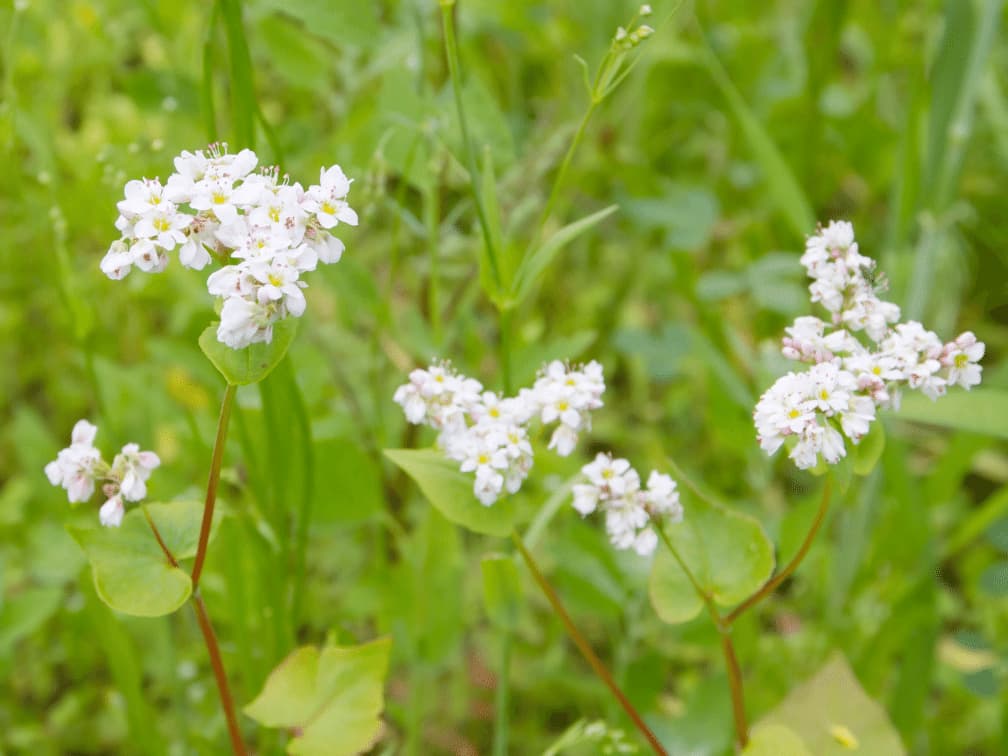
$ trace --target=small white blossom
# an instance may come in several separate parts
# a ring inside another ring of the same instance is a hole
[[[618,549],[633,549],[644,557],[654,552],[658,537],[651,526],[661,527],[662,522],[680,522],[683,514],[675,482],[667,475],[652,471],[648,479],[646,489],[641,489],[639,476],[626,459],[613,458],[611,454],[599,453],[593,461],[581,469],[586,481],[573,486],[573,506],[583,517],[598,510],[604,511],[606,530],[612,544]]]
[[[169,264],[168,253],[176,250],[183,266],[200,271],[216,260],[222,267],[208,277],[208,292],[225,300],[217,338],[235,350],[272,339],[273,325],[284,318],[302,316],[306,307],[301,274],[315,269],[317,262],[334,263],[341,258],[345,245],[329,231],[339,223],[357,225],[357,216],[346,200],[351,182],[337,165],[321,169],[320,184],[305,191],[301,184],[278,180],[278,169],[269,167],[253,174],[259,159],[251,149],[229,154],[226,145],[213,145],[206,151],[184,152],[174,159],[175,171],[163,185],[156,179],[132,180],[125,185],[116,226],[123,238],[113,243],[101,263],[101,270],[114,281],[127,276],[134,267],[144,272],[160,272]]]
[[[68,500],[72,503],[87,502],[92,496],[99,482],[106,500],[100,510],[99,516],[101,524],[107,527],[119,527],[124,515],[124,500],[133,502],[142,500],[147,494],[146,483],[154,469],[160,465],[160,460],[154,452],[141,451],[136,443],[126,444],[110,465],[104,461],[99,450],[92,445],[98,429],[86,420],[80,420],[73,427],[70,446],[60,451],[56,459],[45,466],[46,475],[52,485],[61,485],[67,490]]]
[[[544,424],[557,423],[548,447],[564,457],[573,451],[579,431],[590,427],[589,411],[600,406],[604,383],[601,365],[593,362],[583,366],[571,366],[556,360],[541,371],[533,387],[522,388],[515,397],[506,397],[484,390],[480,382],[457,373],[448,363],[436,362],[426,369],[415,369],[410,373],[408,382],[398,387],[393,397],[410,423],[429,425],[439,431],[438,443],[446,456],[458,462],[460,471],[474,474],[474,493],[482,504],[489,506],[505,493],[517,493],[533,465],[533,450],[528,431],[529,424],[537,419]]]
[[[762,395],[755,409],[754,419],[761,448],[771,455],[788,442],[792,459],[800,469],[814,467],[821,459],[832,465],[846,454],[845,437],[855,444],[868,433],[878,407],[897,408],[902,387],[918,390],[934,400],[942,396],[950,385],[960,385],[967,389],[980,382],[984,345],[969,331],[947,344],[917,321],[900,322],[900,307],[880,298],[874,261],[860,254],[851,223],[834,221],[808,239],[801,260],[812,280],[809,296],[832,314],[829,322],[810,315],[797,318],[782,340],[782,354],[790,359],[813,364],[805,373],[787,373]],[[856,335],[861,332],[867,339],[867,344]]]

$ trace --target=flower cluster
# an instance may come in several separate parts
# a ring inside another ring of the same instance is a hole
[[[86,502],[93,495],[97,482],[102,484],[102,492],[106,499],[99,512],[100,522],[107,527],[119,527],[125,514],[124,501],[137,502],[147,495],[146,483],[154,469],[160,465],[160,458],[153,452],[140,450],[136,443],[126,444],[109,465],[93,444],[97,430],[96,426],[83,419],[76,423],[72,431],[70,446],[60,451],[56,459],[45,466],[45,472],[51,484],[65,487],[70,503]]]
[[[458,374],[446,363],[434,363],[427,369],[416,369],[410,373],[409,382],[399,387],[394,396],[410,423],[428,425],[441,431],[437,442],[448,457],[460,463],[460,471],[475,473],[474,494],[485,507],[493,504],[504,491],[515,494],[527,476],[533,464],[533,452],[528,431],[529,424],[537,419],[544,424],[557,423],[548,446],[564,457],[573,451],[580,432],[590,428],[590,411],[602,406],[601,396],[605,388],[601,365],[595,362],[582,366],[572,366],[555,360],[542,370],[531,388],[522,388],[516,397],[504,397],[484,389],[477,380]]]
[[[112,279],[124,278],[134,266],[143,272],[161,272],[168,264],[168,253],[177,248],[180,264],[199,271],[215,260],[223,266],[208,277],[208,292],[223,299],[217,337],[234,350],[272,339],[273,324],[289,316],[300,317],[306,308],[301,274],[315,269],[318,262],[335,263],[340,259],[345,245],[330,232],[340,223],[357,225],[357,215],[346,202],[351,182],[337,165],[322,169],[319,184],[304,189],[300,183],[291,183],[274,167],[254,172],[259,158],[249,149],[231,155],[225,145],[211,145],[207,151],[184,152],[174,160],[175,171],[163,185],[158,179],[130,180],[125,186],[125,198],[117,204],[120,215],[115,225],[123,237],[113,243],[101,263],[101,270]]]
[[[947,344],[917,321],[900,322],[900,307],[879,297],[883,285],[876,274],[874,261],[860,254],[851,223],[834,221],[808,239],[801,261],[814,281],[809,287],[812,302],[818,302],[831,314],[828,322],[813,316],[799,317],[786,331],[781,352],[790,359],[813,365],[805,372],[790,372],[779,379],[760,399],[753,414],[761,447],[771,455],[788,441],[791,459],[802,469],[814,467],[821,458],[832,465],[847,453],[844,437],[857,445],[875,419],[877,408],[898,408],[902,387],[918,390],[934,400],[943,395],[949,386],[958,385],[968,389],[980,383],[984,346],[972,332],[965,332]]]
[[[649,526],[660,518],[673,523],[681,521],[683,514],[676,483],[667,475],[652,471],[648,479],[646,489],[642,489],[639,475],[625,458],[614,459],[611,454],[599,453],[594,461],[581,468],[587,482],[573,486],[573,507],[584,517],[598,510],[605,512],[607,532],[613,545],[619,549],[633,548],[639,555],[646,556],[652,553],[657,543],[657,535]]]

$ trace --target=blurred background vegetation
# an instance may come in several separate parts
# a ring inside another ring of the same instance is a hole
[[[881,260],[895,301],[946,339],[971,328],[988,344],[983,387],[945,413],[909,401],[905,415],[885,417],[889,441],[877,472],[844,495],[805,564],[779,595],[735,628],[753,721],[840,649],[915,754],[1008,752],[1008,478],[1005,346],[1008,339],[1008,238],[1003,194],[1008,180],[1008,49],[999,0],[772,2],[658,0],[636,69],[591,118],[552,226],[616,203],[618,212],[568,247],[515,318],[514,376],[521,386],[548,357],[599,359],[609,387],[588,446],[566,461],[541,455],[521,497],[530,511],[559,490],[596,448],[613,448],[644,470],[672,457],[736,507],[759,518],[786,557],[793,553],[816,504],[816,480],[760,453],[750,419],[755,400],[784,366],[776,345],[785,325],[809,308],[798,254],[817,220],[851,219],[864,252]],[[349,199],[362,216],[343,260],[310,278],[309,308],[288,361],[259,388],[241,389],[225,463],[225,520],[211,549],[203,588],[239,702],[251,701],[269,670],[298,643],[394,637],[385,733],[375,753],[483,753],[492,739],[498,644],[481,602],[480,556],[509,546],[450,526],[379,453],[432,440],[407,428],[390,395],[409,369],[439,354],[498,389],[497,314],[478,286],[479,245],[445,64],[437,2],[250,0],[244,4],[260,155],[307,185],[334,161],[356,179]],[[213,4],[162,0],[19,0],[2,6],[0,396],[0,679],[0,753],[221,753],[225,734],[204,648],[188,612],[155,621],[117,616],[100,603],[66,523],[97,516],[92,506],[72,510],[41,473],[81,416],[97,422],[103,449],[137,440],[164,460],[150,486],[153,500],[201,495],[222,384],[195,344],[213,314],[203,276],[173,263],[164,274],[110,282],[99,272],[126,179],[170,174],[173,155],[234,134],[232,48]],[[468,111],[475,142],[490,149],[507,235],[529,241],[554,172],[588,103],[575,53],[595,66],[637,5],[609,0],[462,0],[457,12]],[[732,749],[726,678],[708,621],[665,627],[647,604],[645,561],[612,551],[596,523],[580,521],[564,506],[534,540],[538,555],[582,628],[673,753],[724,754]],[[628,726],[529,582],[511,653],[511,752],[539,753],[582,716]],[[277,733],[258,732],[262,753],[281,749]]]

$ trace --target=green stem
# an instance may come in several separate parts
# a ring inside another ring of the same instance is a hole
[[[512,316],[513,310],[504,307],[499,314],[499,357],[504,391],[505,395],[511,395],[513,382],[511,352],[512,334]]]
[[[726,620],[720,616],[710,594],[702,588],[662,528],[655,526],[658,535],[685,574],[705,606],[721,638],[722,651],[725,659],[732,703],[733,719],[737,744],[741,750],[748,744],[748,728],[744,704],[743,681],[741,671],[730,634],[730,627]]]
[[[463,144],[468,165],[471,192],[473,196],[493,279],[498,293],[502,287],[502,279],[489,225],[482,199],[475,152],[469,133],[463,104],[458,46],[455,33],[453,12],[456,0],[440,0],[446,54]]]
[[[555,591],[546,579],[529,551],[526,547],[517,531],[512,531],[511,538],[534,578],[564,626],[572,640],[595,673],[615,697],[634,724],[646,739],[657,755],[667,756],[667,752],[619,687],[608,670],[594,652],[586,639],[577,627],[567,612]]]
[[[556,205],[566,175],[573,158],[582,140],[590,119],[599,101],[593,98],[584,114],[554,179],[553,185],[547,202],[537,224],[537,240],[541,235],[543,230]]]
[[[229,383],[226,388],[222,402],[212,456],[205,500],[203,516],[195,560],[191,575],[194,594],[197,590],[206,554],[215,503],[228,427],[237,387]]]
[[[428,287],[428,308],[434,344],[439,350],[441,346],[441,309],[439,292],[440,280],[439,268],[440,256],[440,210],[438,176],[437,172],[431,171],[430,181],[425,185],[423,201],[424,218],[427,235],[427,241],[430,263]]]
[[[500,663],[495,694],[495,726],[492,756],[508,756],[509,728],[510,670],[511,629],[504,628],[500,632]]]
[[[807,554],[815,537],[824,521],[829,506],[832,490],[832,481],[828,475],[824,482],[820,506],[799,550],[789,563],[755,593],[724,617],[725,624],[730,625],[742,614],[770,594],[795,571]]]

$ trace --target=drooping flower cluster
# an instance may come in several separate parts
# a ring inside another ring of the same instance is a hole
[[[874,261],[860,254],[851,223],[834,220],[808,240],[801,260],[813,282],[809,287],[812,302],[818,302],[831,314],[828,322],[813,316],[799,317],[786,331],[782,351],[787,358],[813,365],[805,372],[789,372],[762,395],[755,409],[754,418],[760,445],[770,455],[787,442],[790,446],[790,457],[800,469],[813,468],[821,458],[832,465],[846,454],[845,437],[855,444],[867,433],[879,407],[898,408],[902,387],[919,390],[933,400],[943,395],[949,386],[958,385],[968,389],[980,383],[984,344],[968,331],[947,344],[917,321],[900,322],[900,307],[878,297],[883,286],[876,274]]]
[[[93,496],[97,482],[101,484],[101,490],[106,499],[99,512],[100,522],[107,527],[117,527],[121,524],[125,511],[124,501],[138,502],[147,496],[146,483],[154,469],[160,465],[160,458],[153,452],[140,450],[136,443],[126,444],[110,465],[103,459],[100,452],[93,444],[97,430],[96,426],[83,419],[76,423],[72,431],[70,446],[60,451],[56,459],[46,465],[45,472],[50,482],[66,489],[70,503],[86,502]]]
[[[644,557],[654,552],[658,538],[651,526],[661,527],[659,520],[677,522],[682,520],[683,514],[676,483],[667,475],[654,471],[650,473],[646,489],[642,489],[639,475],[626,459],[614,459],[611,454],[599,453],[594,460],[581,469],[587,481],[573,486],[573,507],[584,517],[598,510],[604,511],[606,529],[612,543],[618,549],[633,549]]]
[[[474,473],[474,494],[485,507],[493,504],[504,492],[515,493],[521,486],[533,464],[533,452],[528,432],[529,424],[538,419],[544,424],[557,423],[548,446],[562,456],[568,456],[574,449],[579,433],[590,428],[590,411],[602,406],[601,396],[605,388],[601,364],[593,362],[577,367],[555,360],[542,370],[531,388],[522,388],[516,397],[507,397],[488,391],[476,380],[459,374],[446,363],[434,363],[427,369],[416,369],[410,373],[409,382],[396,389],[394,400],[401,406],[408,421],[414,424],[425,424],[440,430],[438,444],[449,458],[459,462],[461,471]]]
[[[304,189],[300,183],[291,183],[274,167],[254,172],[259,160],[255,153],[247,149],[232,155],[225,145],[211,145],[207,151],[184,152],[174,159],[175,171],[163,185],[159,179],[130,180],[125,187],[125,198],[117,204],[120,215],[115,225],[123,237],[113,243],[101,263],[102,271],[116,281],[126,276],[134,266],[143,272],[161,272],[168,265],[168,253],[177,248],[180,264],[199,271],[215,260],[223,266],[208,277],[208,292],[223,299],[217,338],[234,350],[272,339],[273,324],[289,316],[300,317],[305,309],[302,274],[315,269],[318,262],[335,263],[340,259],[345,245],[330,232],[340,223],[357,225],[357,215],[346,202],[351,182],[337,165],[321,170],[319,184]]]

